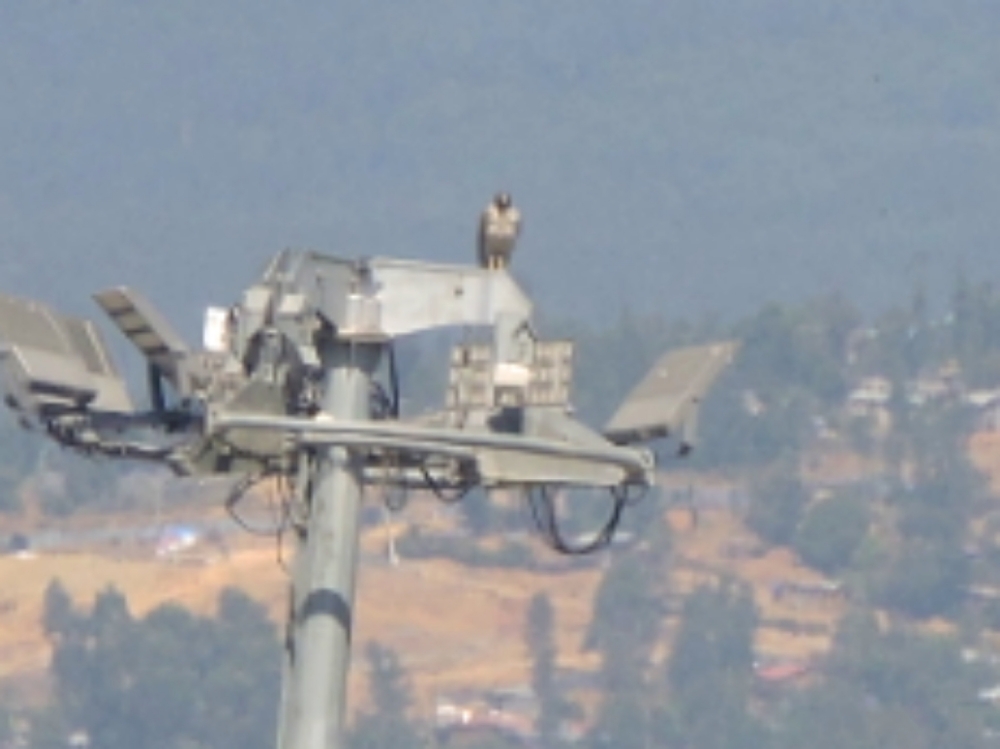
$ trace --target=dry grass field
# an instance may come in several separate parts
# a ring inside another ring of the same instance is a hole
[[[522,635],[525,608],[533,593],[544,590],[552,596],[559,623],[558,641],[565,665],[587,668],[595,666],[593,657],[580,653],[579,644],[588,621],[591,597],[600,575],[596,570],[545,576],[515,570],[469,569],[447,561],[408,561],[392,567],[382,556],[366,555],[361,571],[354,640],[360,646],[375,639],[399,651],[411,674],[419,705],[428,708],[436,694],[460,688],[498,686],[524,682],[529,671]],[[281,622],[287,599],[287,573],[278,563],[273,541],[244,539],[228,555],[204,564],[178,564],[150,558],[119,558],[99,553],[46,554],[24,558],[0,556],[0,680],[11,682],[45,671],[51,653],[40,627],[44,589],[52,579],[59,578],[79,605],[86,607],[105,586],[113,585],[127,595],[133,614],[139,617],[162,603],[177,603],[201,614],[212,614],[219,591],[227,586],[237,586],[268,607],[274,621]],[[364,698],[363,658],[358,657],[352,673],[352,703],[359,704]],[[381,537],[372,537],[365,544],[381,545]]]
[[[522,636],[526,606],[535,593],[545,591],[555,607],[560,662],[563,666],[592,672],[599,665],[594,654],[581,651],[595,590],[603,572],[601,564],[565,572],[529,572],[521,570],[470,568],[445,560],[404,560],[398,565],[389,565],[386,553],[387,528],[367,530],[361,541],[363,552],[354,639],[357,656],[351,677],[351,702],[355,707],[364,703],[366,684],[361,651],[365,643],[374,639],[398,651],[410,673],[419,711],[427,713],[436,695],[455,691],[521,684],[529,679],[529,664]],[[284,616],[288,578],[278,558],[274,540],[238,533],[231,536],[229,554],[208,556],[200,563],[171,563],[156,558],[151,548],[79,550],[75,553],[44,553],[26,558],[0,555],[0,681],[37,698],[43,695],[50,650],[40,626],[43,591],[52,579],[60,578],[79,606],[88,606],[97,592],[112,584],[126,595],[137,617],[164,603],[177,603],[203,615],[212,613],[220,589],[236,585],[266,606],[277,623]],[[700,512],[696,528],[688,511],[674,509],[668,516],[675,533],[674,565],[665,573],[674,592],[684,594],[705,580],[728,574],[752,584],[763,624],[757,632],[757,652],[767,656],[802,659],[824,653],[845,604],[837,598],[774,594],[777,586],[788,583],[806,587],[824,582],[820,576],[800,565],[791,552],[781,549],[760,554],[757,542],[736,517],[725,511]],[[970,440],[970,456],[1000,496],[1000,433],[981,433]],[[847,455],[814,460],[806,469],[816,475],[863,474],[871,469],[869,462]],[[81,528],[93,528],[112,523],[124,527],[149,520],[138,514],[134,517],[83,517],[72,522]],[[424,527],[441,526],[441,516],[418,501],[407,512],[408,519]],[[168,520],[185,522],[219,517],[218,507],[193,512],[189,506]],[[30,517],[0,520],[0,537],[25,527]],[[674,476],[679,485],[705,478],[693,476]],[[555,554],[537,542],[538,555]],[[674,620],[664,622],[666,633],[674,631]]]
[[[597,658],[581,649],[594,592],[602,573],[600,565],[574,571],[542,573],[505,569],[474,569],[443,560],[404,560],[397,566],[389,565],[385,552],[385,529],[375,529],[362,538],[363,554],[354,640],[359,653],[365,642],[375,639],[397,650],[410,672],[419,709],[429,710],[436,695],[462,689],[507,686],[526,682],[530,671],[522,634],[526,607],[534,593],[545,591],[552,599],[556,614],[561,665],[586,670],[597,669]],[[44,674],[50,653],[40,627],[43,591],[52,579],[59,578],[80,606],[88,605],[98,591],[112,584],[126,595],[137,617],[166,602],[177,603],[202,614],[212,613],[219,590],[236,585],[267,606],[276,623],[284,615],[288,573],[279,565],[274,541],[238,534],[229,554],[198,564],[168,563],[151,554],[120,556],[94,551],[65,554],[41,554],[30,558],[0,557],[0,678],[9,682]],[[721,571],[752,582],[764,619],[790,619],[832,625],[841,612],[840,604],[773,599],[771,588],[777,580],[814,581],[819,577],[798,565],[788,552],[776,551],[763,556],[734,558],[729,550],[740,540],[751,542],[738,520],[722,512],[703,514],[696,530],[685,525],[683,516],[674,519],[678,557],[695,562],[668,569],[673,590],[685,592]],[[829,638],[824,635],[802,636],[763,626],[758,634],[758,648],[767,654],[804,657],[826,650]],[[357,656],[351,679],[352,705],[363,704],[365,693],[363,659]],[[540,547],[539,554],[554,553]]]

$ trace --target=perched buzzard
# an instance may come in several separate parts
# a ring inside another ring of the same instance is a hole
[[[491,269],[505,269],[510,262],[521,227],[520,211],[512,205],[510,194],[503,192],[496,194],[481,215],[478,234],[478,256],[481,267]]]

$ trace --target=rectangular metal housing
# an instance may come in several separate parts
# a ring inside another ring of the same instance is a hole
[[[139,293],[127,287],[117,287],[94,294],[95,301],[109,316],[121,331],[161,373],[173,386],[178,387],[178,363],[188,352],[188,346],[157,309]]]
[[[620,405],[603,430],[606,437],[617,444],[633,443],[666,436],[675,432],[685,423],[694,419],[701,400],[721,372],[731,363],[738,346],[737,342],[727,341],[678,349],[668,352],[661,357]]]
[[[37,302],[0,295],[0,366],[7,388],[8,402],[17,408],[43,416],[58,411],[86,408],[97,411],[120,413],[133,412],[133,406],[125,385],[114,366],[106,346],[94,324],[89,321],[60,314]]]

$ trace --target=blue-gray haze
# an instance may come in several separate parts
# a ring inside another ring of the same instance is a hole
[[[624,307],[673,315],[744,314],[770,298],[785,301],[837,290],[870,309],[900,300],[919,281],[940,295],[960,269],[977,279],[994,276],[1000,227],[1000,5],[993,0],[537,0],[333,3],[328,0],[137,3],[126,0],[7,0],[0,4],[0,288],[35,295],[79,313],[90,291],[123,281],[141,287],[192,335],[204,304],[230,301],[277,248],[305,245],[338,253],[410,255],[449,261],[472,260],[475,216],[495,188],[511,189],[527,218],[516,269],[551,316],[589,318]]]

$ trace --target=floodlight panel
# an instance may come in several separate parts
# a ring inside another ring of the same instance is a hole
[[[34,301],[21,299],[0,294],[0,339],[9,344],[24,346],[57,354],[67,354],[67,343],[61,334],[53,313],[44,305]]]
[[[115,367],[105,343],[94,323],[89,321],[68,318],[64,321],[75,350],[86,367],[92,384],[96,390],[96,394],[89,406],[90,410],[118,413],[130,413],[134,411],[134,406],[126,384]]]
[[[66,317],[61,320],[64,331],[72,348],[82,359],[88,371],[100,375],[117,374],[112,363],[106,347],[95,326],[90,321]]]
[[[118,287],[94,294],[94,299],[111,318],[124,335],[169,379],[176,385],[176,361],[188,353],[188,346],[153,305],[135,290],[125,287]]]
[[[134,410],[124,382],[115,375],[91,372],[83,359],[20,346],[7,346],[0,356],[0,364],[11,398],[20,408],[43,415],[55,411],[74,410],[85,407],[91,410],[112,413],[128,413]]]
[[[4,355],[0,361],[11,397],[22,408],[43,413],[51,410],[83,407],[110,412],[131,412],[133,407],[125,385],[116,372],[109,354],[95,326],[91,322],[57,313],[41,303],[0,295],[0,339],[4,346]]]
[[[721,342],[670,351],[659,359],[646,376],[627,397],[609,421],[603,432],[614,442],[628,442],[663,436],[675,431],[697,406],[711,385],[722,371],[732,360],[737,348],[736,342]]]
[[[50,396],[80,404],[88,403],[95,398],[97,391],[86,370],[79,361],[41,350],[34,350],[18,346],[14,346],[7,348],[4,361],[18,380],[22,381],[27,391],[37,394]]]

